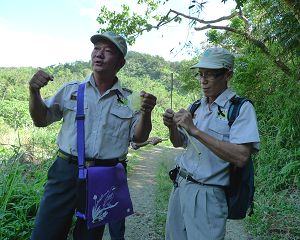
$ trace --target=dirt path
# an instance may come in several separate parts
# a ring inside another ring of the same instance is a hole
[[[157,147],[148,148],[140,149],[142,158],[137,165],[133,174],[128,179],[129,187],[134,207],[135,213],[126,219],[126,227],[125,240],[163,240],[164,236],[158,236],[153,229],[154,224],[153,222],[155,210],[154,207],[155,174],[159,166],[160,160],[162,155],[170,161],[173,161],[175,157],[181,150],[172,148]],[[232,221],[228,222],[227,227],[227,231],[225,240],[248,240],[252,239],[244,230],[240,222]],[[110,238],[108,232],[106,231],[103,240],[109,240]]]

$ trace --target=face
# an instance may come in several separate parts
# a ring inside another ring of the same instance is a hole
[[[229,71],[225,71],[222,69],[208,69],[200,68],[199,71],[199,81],[201,85],[201,87],[205,96],[208,97],[210,103],[212,103],[222,92],[226,90],[228,82],[231,76],[231,72]]]
[[[94,48],[91,55],[92,67],[93,71],[97,72],[114,74],[118,72],[123,66],[125,63],[125,61],[121,53],[114,44],[109,41],[105,40],[102,40],[94,44]]]

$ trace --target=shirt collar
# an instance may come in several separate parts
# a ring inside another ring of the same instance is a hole
[[[237,94],[230,89],[228,87],[224,92],[220,94],[216,100],[214,102],[221,107],[223,107],[224,108],[226,103],[235,95]]]
[[[232,97],[236,95],[236,93],[230,89],[228,87],[226,90],[221,93],[213,103],[214,103],[223,108],[224,108],[226,104]],[[206,104],[208,103],[208,99],[205,97],[203,97],[201,101],[201,104]]]
[[[113,91],[114,92],[118,92],[122,94],[122,96],[124,96],[124,92],[121,86],[121,84],[117,76],[116,78],[117,80],[114,85],[103,94],[103,96]],[[89,82],[95,89],[96,87],[96,85],[95,80],[93,76],[93,74],[91,74],[91,75],[87,77],[87,78],[83,81],[87,83]]]

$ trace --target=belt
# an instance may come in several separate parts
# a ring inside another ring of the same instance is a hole
[[[118,158],[108,159],[101,159],[89,158],[85,158],[84,161],[86,167],[95,166],[114,166],[119,162],[123,163],[121,164],[126,164],[125,160],[121,161],[120,162]],[[62,159],[67,161],[72,164],[78,164],[78,157],[67,153],[59,149],[57,153],[57,156]]]
[[[223,189],[226,187],[219,185],[213,184],[209,184],[201,182],[200,182],[196,180],[185,170],[181,168],[179,168],[179,173],[178,171],[179,176],[180,176],[188,181],[204,186],[209,186],[218,187]]]

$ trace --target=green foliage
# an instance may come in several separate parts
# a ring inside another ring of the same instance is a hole
[[[123,76],[123,74],[120,74],[119,77],[121,81],[123,86],[137,92],[143,91],[149,92],[157,96],[157,106],[153,109],[152,119],[153,129],[151,135],[160,137],[164,138],[168,137],[168,132],[162,121],[162,116],[166,109],[170,108],[170,93],[162,83],[150,80],[152,79],[144,77],[141,82],[141,78],[135,78]],[[173,93],[173,108],[175,112],[182,108],[187,108],[191,100],[190,101],[191,95],[182,96],[175,90]]]
[[[11,99],[9,100],[4,100],[0,102],[0,115],[7,125],[8,124],[11,128],[15,129],[25,127],[32,125],[30,117],[28,110],[28,101],[22,101],[15,99]]]
[[[156,172],[156,177],[155,198],[155,229],[156,233],[160,236],[164,236],[165,234],[165,227],[166,217],[168,206],[168,201],[172,186],[171,182],[167,173],[168,173],[169,169],[166,163],[162,163],[159,168],[157,174]]]
[[[28,89],[27,84],[30,78],[31,78],[35,71],[35,69],[31,68],[0,68],[0,92],[1,100],[8,100],[13,99],[22,101],[26,101],[28,98],[28,94],[29,96],[27,89]]]
[[[194,96],[195,97],[191,99],[195,99],[200,97],[199,90],[200,92],[200,85],[198,77],[197,76],[196,77],[198,69],[192,70],[191,71],[190,67],[197,63],[198,58],[195,58],[191,60],[183,60],[180,65],[181,65],[180,69],[179,69],[177,74],[175,75],[181,83],[182,84],[182,88],[185,92],[189,92],[190,94]]]
[[[129,44],[133,44],[135,42],[136,36],[137,35],[141,34],[143,28],[147,29],[148,27],[146,18],[143,17],[135,13],[131,15],[129,7],[125,5],[122,5],[122,13],[110,12],[105,5],[100,9],[101,15],[100,13],[97,19],[100,25],[106,25],[110,22],[114,22],[114,26],[109,24],[108,25],[105,29],[101,28],[101,31],[114,31],[114,32],[122,34],[126,36],[126,39]]]
[[[299,122],[300,116],[300,85],[295,80],[293,76],[287,76],[276,68],[261,52],[250,47],[244,48],[243,53],[237,60],[235,74],[232,85],[240,94],[248,97],[253,100],[257,112],[261,137],[261,149],[255,160],[256,178],[255,215],[248,219],[251,230],[264,239],[291,239],[299,233],[300,210],[296,202],[300,199],[299,191],[300,169],[299,165],[300,126]]]
[[[19,152],[6,161],[3,159],[0,160],[0,183],[1,187],[0,192],[0,239],[29,239],[31,232],[34,219],[38,206],[40,198],[46,178],[46,173],[49,163],[45,162],[39,165],[35,165],[32,163],[24,162],[24,152]]]
[[[259,14],[255,16],[252,14],[252,21],[257,24],[256,34],[260,36],[266,42],[273,43],[277,42],[282,47],[276,50],[279,50],[278,54],[283,54],[283,58],[287,60],[294,57],[299,56],[300,50],[300,43],[299,39],[300,35],[300,24],[294,14],[287,6],[284,1],[278,0],[255,0],[257,1],[252,1],[248,4],[246,6],[250,13],[254,11]]]

